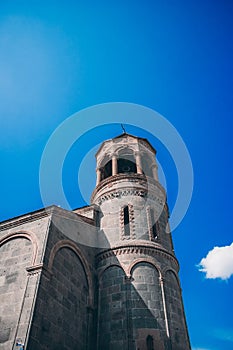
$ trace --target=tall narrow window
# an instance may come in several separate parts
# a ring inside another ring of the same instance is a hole
[[[151,209],[150,211],[151,219],[151,233],[152,239],[158,239],[159,231],[159,224],[158,220],[155,215],[154,210]]]
[[[147,350],[154,350],[153,337],[150,335],[148,335],[146,340]]]
[[[126,206],[124,208],[124,232],[125,236],[129,236],[130,235],[130,231],[129,216],[129,208],[130,207]]]
[[[153,224],[152,229],[152,233],[153,239],[157,239],[157,235],[158,237],[157,232],[157,226],[158,226],[157,222]]]

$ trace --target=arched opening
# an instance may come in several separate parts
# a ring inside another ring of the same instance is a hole
[[[127,148],[125,149],[119,153],[119,157],[117,162],[118,168],[118,173],[137,173],[136,163],[134,155],[132,150],[131,150]]]
[[[136,173],[136,164],[130,160],[129,159],[125,159],[122,158],[118,159],[118,173]]]
[[[105,179],[111,176],[112,176],[112,160],[109,160],[104,166],[102,169],[102,173],[101,180]]]
[[[148,335],[146,339],[146,342],[147,350],[154,350],[154,346],[153,337],[150,335]]]

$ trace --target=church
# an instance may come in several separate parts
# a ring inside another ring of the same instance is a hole
[[[179,264],[175,255],[168,221],[169,215],[165,190],[159,182],[156,159],[156,151],[146,139],[124,133],[103,143],[96,154],[96,186],[93,190],[90,205],[70,211],[53,205],[0,223],[0,350],[191,350],[186,322],[178,273]]]

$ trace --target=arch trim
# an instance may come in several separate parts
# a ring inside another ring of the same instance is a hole
[[[52,275],[52,270],[54,259],[58,251],[63,248],[67,248],[73,251],[77,256],[80,260],[80,261],[83,266],[86,276],[89,289],[89,307],[93,307],[94,298],[93,285],[91,273],[89,266],[80,248],[76,246],[76,244],[71,241],[67,240],[61,240],[55,244],[50,253],[48,265],[48,270]]]
[[[116,267],[120,268],[126,275],[126,271],[124,267],[119,263],[112,263],[114,264],[110,264],[106,267],[105,267],[99,271],[98,278],[100,283],[102,281],[102,277],[105,271],[112,267]]]
[[[37,238],[34,233],[27,231],[16,231],[18,232],[14,232],[7,234],[0,239],[0,247],[9,241],[13,239],[17,239],[24,238],[28,240],[32,243],[33,252],[31,262],[32,267],[34,265],[37,259],[38,253],[38,242]]]
[[[147,258],[143,257],[145,258],[139,258],[133,261],[128,267],[127,272],[127,276],[132,276],[132,271],[135,266],[136,265],[140,263],[147,263],[151,265],[158,271],[159,276],[160,280],[162,276],[160,268],[155,262],[152,258]]]
[[[169,267],[165,267],[162,271],[162,277],[166,282],[166,274],[169,270],[170,271],[174,274],[174,276],[176,279],[180,292],[181,292],[181,287],[178,275],[177,273],[173,268]]]

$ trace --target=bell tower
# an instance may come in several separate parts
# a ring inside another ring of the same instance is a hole
[[[189,350],[190,346],[183,305],[180,284],[178,275],[179,265],[174,253],[168,220],[169,216],[165,190],[159,182],[158,177],[156,158],[156,151],[146,139],[124,133],[119,136],[104,142],[96,154],[97,166],[97,183],[91,199],[92,203],[97,209],[99,252],[97,256],[98,289],[97,344],[98,350],[106,349],[139,350]]]

